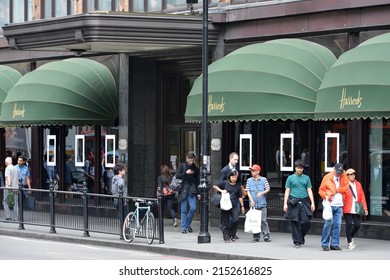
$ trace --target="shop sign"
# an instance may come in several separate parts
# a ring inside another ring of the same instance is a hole
[[[17,103],[14,103],[13,115],[13,119],[14,118],[18,116],[22,117],[23,118],[24,118],[25,112],[26,111],[25,108],[24,104],[22,108],[18,108],[17,105]]]
[[[340,109],[344,109],[347,106],[355,106],[356,108],[360,108],[362,104],[363,100],[363,98],[361,95],[360,89],[357,96],[348,96],[347,93],[347,89],[343,87],[341,95],[341,99],[339,100],[340,104]]]
[[[213,100],[213,96],[211,95],[209,96],[208,105],[208,113],[212,112],[213,111],[218,111],[222,113],[224,112],[225,106],[224,97],[221,98],[220,102]]]

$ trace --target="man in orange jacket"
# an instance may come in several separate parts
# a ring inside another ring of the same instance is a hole
[[[329,220],[325,220],[322,233],[321,244],[323,251],[336,250],[342,250],[339,246],[340,240],[341,223],[343,210],[343,198],[342,194],[348,190],[349,186],[349,182],[347,176],[344,171],[344,167],[342,163],[336,163],[332,171],[323,177],[319,190],[319,193],[322,198],[330,201],[332,210],[333,218]]]

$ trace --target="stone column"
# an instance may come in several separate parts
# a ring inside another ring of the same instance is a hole
[[[118,148],[120,160],[126,159],[124,162],[127,166],[128,162],[128,142],[129,110],[129,101],[128,103],[129,95],[129,56],[126,54],[119,54],[118,59],[118,103],[119,131]]]

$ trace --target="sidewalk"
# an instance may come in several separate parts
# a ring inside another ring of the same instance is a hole
[[[0,223],[0,234],[3,235],[23,237],[84,244],[120,248],[129,248],[135,250],[140,250],[164,254],[203,259],[238,259],[243,260],[247,259],[290,260],[390,260],[390,241],[378,240],[362,238],[356,238],[355,241],[358,247],[354,250],[348,250],[346,240],[342,236],[340,247],[344,250],[323,252],[320,245],[320,236],[316,235],[307,235],[305,245],[298,249],[294,248],[291,239],[291,234],[283,233],[271,232],[271,236],[272,242],[267,243],[262,241],[258,243],[252,243],[252,235],[239,230],[237,234],[240,238],[236,242],[224,243],[220,228],[210,227],[209,232],[211,236],[211,243],[199,244],[197,242],[199,230],[199,222],[193,222],[194,233],[181,234],[180,228],[172,228],[171,220],[165,220],[165,244],[159,244],[159,240],[155,240],[152,245],[148,245],[145,239],[136,238],[132,243],[128,244],[124,241],[119,239],[119,236],[90,232],[90,237],[83,237],[83,232],[79,231],[57,228],[55,234],[49,232],[49,228],[40,226],[25,225],[25,230],[18,230],[18,224],[6,223]]]

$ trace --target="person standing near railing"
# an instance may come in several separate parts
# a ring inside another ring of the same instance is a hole
[[[24,195],[26,198],[30,196],[31,194],[31,182],[30,177],[31,177],[29,169],[27,165],[26,164],[26,158],[23,156],[19,156],[17,160],[17,163],[16,168],[18,169],[19,173],[19,179],[21,179],[23,188],[27,188],[30,190],[28,191],[24,191]]]
[[[125,184],[124,177],[126,173],[126,169],[125,164],[121,163],[117,163],[114,167],[114,176],[112,179],[112,195],[115,196],[119,196],[120,186],[122,186],[123,196],[127,197],[128,196],[128,192],[127,187]],[[129,212],[129,206],[126,199],[125,199],[123,203],[123,207],[124,215],[125,217]],[[114,198],[114,205],[119,214],[119,202],[118,198]]]
[[[19,172],[17,168],[13,165],[11,157],[7,157],[5,160],[6,169],[5,170],[5,182],[6,188],[4,191],[3,205],[5,210],[6,220],[11,220],[11,215],[9,202],[7,198],[10,191],[14,192],[13,204],[13,215],[12,219],[15,221],[19,220],[18,219],[18,199],[19,177]],[[12,188],[14,190],[9,190]]]

